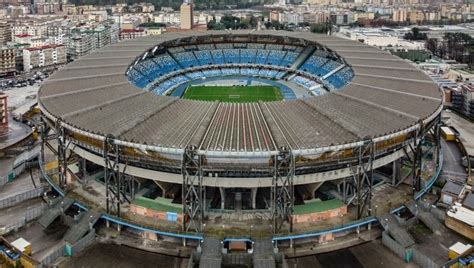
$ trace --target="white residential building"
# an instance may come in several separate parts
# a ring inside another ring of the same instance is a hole
[[[47,45],[49,46],[35,47],[27,48],[23,50],[23,61],[24,71],[28,72],[34,69],[41,68],[45,68],[57,65],[63,64],[67,63],[65,46],[61,45]]]

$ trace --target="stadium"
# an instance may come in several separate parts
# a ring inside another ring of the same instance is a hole
[[[53,175],[51,181],[56,190],[75,200],[79,206],[127,223],[175,233],[212,233],[221,227],[230,236],[234,227],[245,237],[251,232],[264,232],[265,227],[273,235],[309,232],[325,227],[359,220],[387,212],[399,203],[398,196],[412,198],[429,187],[428,167],[439,165],[439,129],[443,95],[429,77],[410,64],[386,52],[359,42],[309,33],[277,31],[219,31],[205,32],[189,31],[129,40],[101,49],[62,68],[49,78],[40,89],[38,101],[42,113],[43,169]],[[382,184],[391,185],[392,196],[379,191]]]

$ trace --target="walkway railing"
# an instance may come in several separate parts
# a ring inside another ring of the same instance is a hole
[[[183,234],[163,231],[131,223],[124,220],[108,214],[102,213],[100,218],[107,221],[112,222],[121,226],[125,226],[136,230],[149,232],[154,233],[158,235],[163,236],[175,238],[193,240],[197,240],[199,241],[203,239],[203,234]],[[53,180],[47,173],[44,168],[44,163],[40,156],[39,158],[39,163],[41,172],[46,181],[47,181],[56,192],[62,196],[66,196],[64,192]],[[89,208],[75,200],[74,205],[86,211],[90,209]]]
[[[353,222],[334,228],[300,234],[281,236],[274,236],[272,239],[273,242],[284,241],[293,241],[299,239],[312,238],[331,233],[337,233],[356,229],[370,224],[379,223],[376,217],[369,217],[368,218]],[[102,214],[101,218],[108,221],[137,230],[151,232],[161,236],[173,237],[175,238],[195,240],[203,240],[203,234],[182,234],[157,230],[131,223],[107,214]],[[435,173],[421,191],[415,195],[415,200],[420,199],[425,194],[426,194],[439,177],[444,161],[442,148],[440,148],[440,159],[439,164]],[[62,197],[66,194],[59,188],[44,170],[44,165],[43,160],[40,156],[39,161],[42,175],[48,182]],[[88,208],[76,201],[74,204],[84,210],[88,210]],[[394,213],[404,208],[404,206],[392,210],[391,213]]]
[[[39,155],[40,150],[40,146],[35,146],[32,150],[26,151],[22,153],[16,157],[11,170],[5,175],[1,177],[0,178],[0,187],[10,182],[15,178],[25,171],[27,162],[35,158]]]
[[[369,224],[378,223],[378,219],[374,217],[370,217],[359,221],[355,221],[338,227],[320,231],[312,232],[301,234],[282,236],[274,236],[272,240],[276,242],[281,241],[293,241],[299,239],[312,238],[320,236],[331,233],[337,233],[350,230],[356,229],[365,226]],[[432,186],[437,180],[441,172],[444,162],[444,152],[442,147],[440,147],[439,164],[435,173],[428,181],[424,188],[419,192],[415,196],[415,200],[418,200],[427,193]],[[395,213],[404,208],[404,205],[401,206],[392,210],[391,209],[391,213]]]

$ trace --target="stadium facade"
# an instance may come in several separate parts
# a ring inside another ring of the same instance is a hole
[[[394,164],[402,158],[409,158],[412,164],[410,179],[415,193],[423,187],[422,172],[423,147],[429,139],[435,144],[435,159],[439,153],[439,123],[443,104],[441,92],[429,77],[410,64],[384,51],[357,42],[324,35],[278,31],[237,31],[195,32],[191,31],[129,40],[105,48],[63,67],[46,81],[40,90],[38,98],[44,121],[43,138],[45,145],[57,144],[56,152],[59,165],[59,186],[66,189],[78,180],[87,185],[86,177],[93,170],[103,170],[104,204],[107,213],[119,216],[127,211],[150,183],[159,190],[158,197],[168,199],[171,205],[181,207],[179,219],[185,232],[201,232],[209,209],[227,209],[229,203],[245,204],[246,209],[269,211],[274,234],[292,226],[295,202],[314,199],[316,190],[326,181],[341,181],[344,188],[335,193],[342,202],[355,208],[357,220],[371,215],[372,188],[374,184],[374,170],[392,165],[394,180],[401,166]],[[237,76],[286,83],[302,89],[303,95],[290,90],[282,90],[283,101],[240,103],[189,100],[181,98],[187,85],[195,81]],[[73,163],[78,163],[78,170],[71,171]]]

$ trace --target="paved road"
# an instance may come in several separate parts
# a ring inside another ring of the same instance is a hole
[[[30,135],[32,131],[30,127],[20,122],[16,121],[10,116],[9,117],[9,130],[5,133],[0,135],[0,149],[4,149],[16,144],[17,143],[21,141]]]
[[[13,180],[13,181],[2,186],[0,186],[0,199],[2,199],[11,196],[34,189],[35,188],[32,182],[29,171],[27,169],[26,171]],[[33,170],[33,177],[35,181],[35,183],[37,187],[41,185],[39,177],[38,172],[36,169],[34,172]]]
[[[443,139],[440,140],[444,149],[444,164],[441,175],[442,179],[453,178],[457,178],[461,180],[465,180],[467,176],[466,170],[461,164],[462,153],[455,142],[447,142]]]
[[[26,228],[24,228],[17,232],[9,235],[5,238],[10,242],[12,242],[21,237],[25,239],[31,243],[32,247],[32,257],[36,260],[42,261],[50,252],[62,242],[62,238],[64,234],[67,230],[67,228],[58,229],[54,232],[49,234],[45,232],[41,226],[36,222]]]
[[[59,266],[62,267],[85,267],[122,268],[145,267],[167,267],[171,268],[186,267],[187,260],[148,252],[123,246],[112,244],[95,244],[82,252],[76,257],[67,260]]]
[[[398,268],[405,267],[409,268],[418,266],[412,263],[406,263],[384,246],[382,244],[380,239],[350,248],[327,253],[321,254],[300,258],[288,260],[289,267],[296,268],[301,268],[312,267],[319,268],[334,267],[363,268],[379,267],[388,268]]]
[[[27,200],[21,203],[11,207],[0,209],[0,226],[8,226],[14,224],[15,224],[19,221],[21,217],[25,216],[26,211],[30,209],[35,209],[33,208],[41,207],[43,203],[42,199],[38,197],[33,199]]]
[[[331,267],[364,268],[378,267],[391,268],[402,268],[400,267],[414,268],[419,267],[412,263],[406,263],[397,256],[382,245],[380,239],[357,246],[332,252],[288,260],[289,267],[294,268],[304,268],[308,267],[321,268]],[[62,267],[90,267],[100,264],[100,267],[111,267],[115,268],[124,267],[183,267],[188,260],[148,252],[123,246],[108,244],[96,244],[83,251],[76,257],[67,260],[59,266]]]
[[[461,117],[455,113],[451,112],[444,112],[444,114],[442,115],[449,117],[449,124],[453,126],[460,134],[460,139],[463,143],[465,148],[470,155],[474,155],[474,123],[471,122]]]

